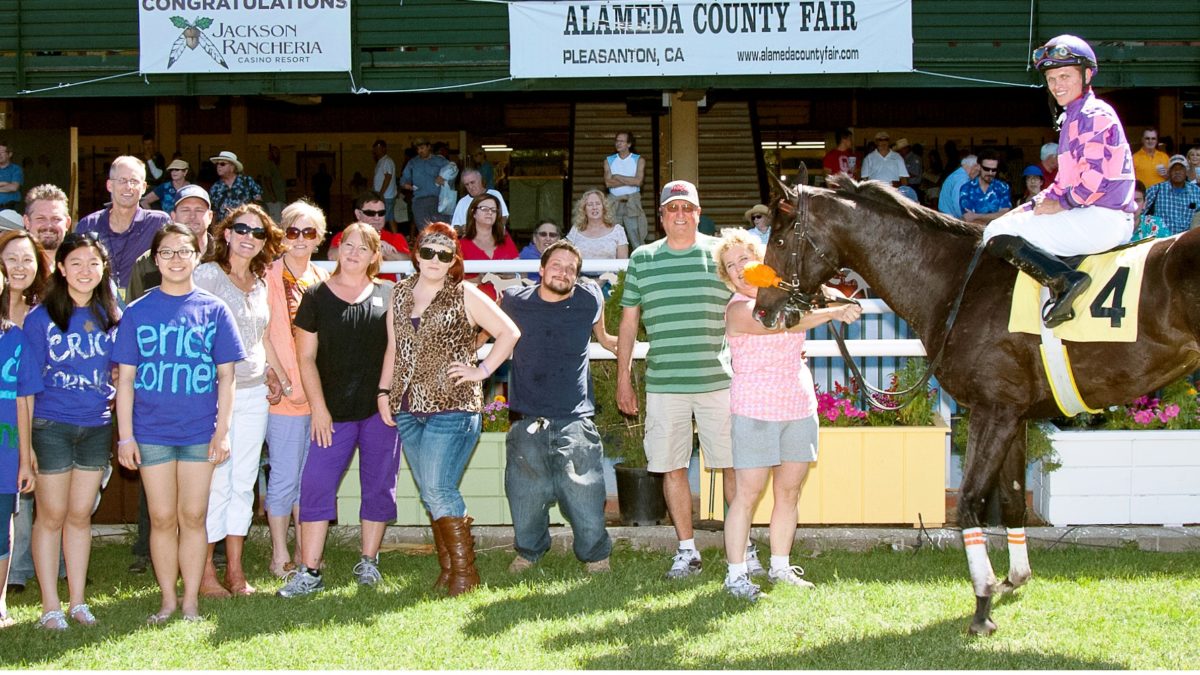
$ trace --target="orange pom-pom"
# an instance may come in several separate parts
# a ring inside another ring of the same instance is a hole
[[[743,270],[743,275],[747,283],[758,288],[767,288],[777,286],[783,281],[771,267],[761,263],[755,262],[751,262],[746,265]]]

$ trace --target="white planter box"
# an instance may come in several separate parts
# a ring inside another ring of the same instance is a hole
[[[1063,466],[1050,473],[1043,472],[1040,463],[1034,465],[1029,484],[1035,511],[1046,521],[1054,526],[1135,524],[1172,525],[1200,523],[1200,430],[1172,431],[1070,431],[1048,426],[1049,436]]]

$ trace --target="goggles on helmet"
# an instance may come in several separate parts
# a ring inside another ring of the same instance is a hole
[[[1078,65],[1092,67],[1091,59],[1084,55],[1076,53],[1067,45],[1059,44],[1050,46],[1043,46],[1035,49],[1032,53],[1036,69],[1041,70],[1053,66],[1061,66]]]

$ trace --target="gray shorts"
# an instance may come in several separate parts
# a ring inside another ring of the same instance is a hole
[[[765,421],[733,414],[731,420],[733,465],[735,469],[761,468],[777,466],[784,462],[817,462],[818,438],[818,423],[816,414],[804,419],[784,421]]]

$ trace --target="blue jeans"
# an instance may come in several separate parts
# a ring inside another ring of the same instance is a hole
[[[466,515],[466,506],[458,487],[481,432],[481,417],[480,413],[446,412],[423,417],[419,417],[407,412],[399,412],[395,414],[396,429],[403,446],[403,453],[412,471],[422,502],[434,520],[446,517],[462,517]]]
[[[557,501],[574,534],[573,551],[582,562],[595,562],[609,557],[613,545],[605,528],[605,511],[606,492],[602,469],[602,448],[598,431],[591,419],[554,419],[538,425],[534,434],[527,431],[534,420],[528,417],[513,425],[506,437],[505,489],[513,521],[516,552],[528,561],[536,561],[550,549],[548,508]]]

